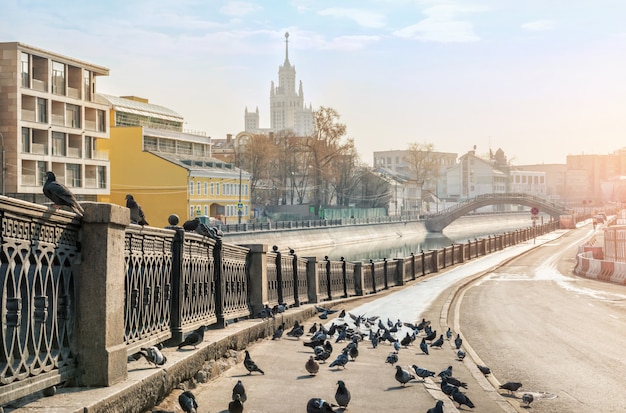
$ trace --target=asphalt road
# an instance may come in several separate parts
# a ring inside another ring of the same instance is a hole
[[[523,384],[516,397],[525,392],[533,393],[537,399],[531,404],[532,411],[545,413],[620,412],[626,411],[626,336],[623,332],[626,315],[626,287],[577,277],[573,273],[576,249],[582,239],[590,236],[590,226],[566,234],[561,238],[545,244],[489,273],[462,293],[457,322],[463,336],[482,363],[489,366],[498,382],[517,381]],[[519,407],[519,399],[510,397],[511,404]]]

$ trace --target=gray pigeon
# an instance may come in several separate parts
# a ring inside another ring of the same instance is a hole
[[[243,402],[242,402],[239,394],[236,394],[233,400],[229,402],[228,408],[228,412],[231,413],[243,413]]]
[[[528,393],[524,393],[522,396],[522,402],[526,408],[530,407],[530,404],[534,401],[534,397],[532,394]]]
[[[178,349],[187,346],[193,346],[195,350],[198,344],[202,343],[204,339],[204,333],[207,326],[200,326],[199,328],[193,331],[188,335],[186,337],[182,343],[178,344]]]
[[[184,412],[189,413],[197,413],[198,405],[194,394],[190,391],[185,391],[179,395],[178,400],[180,405]]]
[[[346,388],[345,383],[341,380],[337,381],[338,386],[335,395],[335,399],[337,403],[340,407],[347,408],[348,405],[351,399],[350,391]]]
[[[421,368],[414,364],[412,367],[417,377],[418,377],[422,378],[423,382],[427,377],[433,377],[435,376],[435,372],[425,369]]]
[[[465,393],[463,393],[457,388],[452,394],[451,396],[453,400],[457,402],[459,406],[460,409],[462,405],[466,405],[470,408],[474,408],[475,406],[471,400],[469,399]]]
[[[432,342],[430,346],[432,347],[436,347],[441,348],[444,342],[443,334],[441,334],[438,339]]]
[[[457,349],[457,356],[458,360],[462,361],[465,358],[466,354],[463,350],[459,349],[458,351]]]
[[[429,355],[428,345],[427,344],[424,337],[423,337],[420,343],[420,348],[423,353],[427,355]]]
[[[132,194],[127,194],[125,198],[126,200],[126,207],[130,209],[130,215],[131,223],[135,224],[144,225],[149,225],[145,218],[145,215],[140,205],[136,202]]]
[[[410,372],[404,369],[400,366],[396,366],[396,368],[395,379],[400,383],[402,387],[404,387],[406,383],[415,378]]]
[[[435,406],[429,409],[428,409],[426,413],[443,413],[443,401],[439,400],[438,399]]]
[[[264,375],[264,371],[259,368],[256,363],[252,360],[248,351],[249,350],[245,350],[244,366],[249,373],[248,372],[249,375],[253,373],[254,372],[258,372]]]
[[[76,213],[80,215],[84,215],[84,210],[77,200],[74,194],[64,185],[56,181],[56,176],[51,170],[46,173],[46,180],[43,186],[43,192],[45,196],[53,202],[55,209],[59,209],[63,206],[68,206]]]
[[[349,350],[346,348],[338,355],[334,361],[330,363],[329,368],[336,367],[343,367],[345,370],[345,367],[349,360],[348,353]]]
[[[232,395],[232,400],[234,401],[237,395],[239,399],[242,403],[246,402],[247,398],[246,391],[244,386],[241,380],[238,380],[234,387],[233,386]]]
[[[485,375],[489,375],[491,372],[490,368],[486,366],[478,365],[477,364],[478,369]]]
[[[166,355],[165,357],[157,346],[151,346],[149,347],[141,348],[140,354],[144,357],[147,361],[155,366],[160,366],[164,365],[167,361]]]
[[[308,413],[333,413],[335,412],[332,407],[328,402],[323,399],[319,398],[312,398],[307,402],[306,411]]]
[[[386,363],[388,363],[392,365],[392,366],[396,363],[398,362],[398,354],[394,352],[391,353],[390,352],[386,359]]]
[[[507,382],[499,386],[499,389],[503,389],[508,390],[511,394],[516,391],[520,388],[522,387],[522,383],[518,382]]]
[[[443,378],[444,377],[450,377],[452,376],[452,372],[453,368],[451,365],[447,368],[438,373],[438,376]]]
[[[462,340],[463,341],[459,334],[457,334],[457,335],[454,342],[457,350],[461,348],[462,344]]]

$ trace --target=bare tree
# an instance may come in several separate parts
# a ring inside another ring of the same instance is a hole
[[[441,161],[440,157],[434,150],[434,145],[431,143],[411,143],[408,147],[406,158],[406,162],[408,165],[410,179],[414,181],[419,191],[418,198],[423,198],[423,191],[425,187],[429,188],[437,179],[439,175],[439,166]]]

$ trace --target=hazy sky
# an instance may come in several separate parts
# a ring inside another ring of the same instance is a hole
[[[261,127],[269,127],[269,90],[285,57],[284,32],[289,32],[289,60],[296,68],[296,80],[303,82],[305,103],[317,108],[324,106],[337,109],[364,162],[372,164],[372,152],[406,148],[410,142],[434,143],[435,150],[463,154],[476,144],[479,155],[501,148],[514,164],[565,163],[567,154],[607,154],[626,146],[626,3],[622,0],[297,0],[290,1],[136,0],[86,1],[82,0],[2,0],[0,7],[0,41],[17,41],[110,68],[110,76],[99,79],[98,92],[116,95],[137,95],[174,110],[185,118],[187,129],[201,130],[218,139],[244,130],[244,108],[260,111]]]

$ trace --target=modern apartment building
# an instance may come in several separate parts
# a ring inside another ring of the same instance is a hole
[[[49,51],[17,42],[0,42],[0,137],[2,141],[2,194],[38,203],[50,202],[41,194],[46,171],[53,170],[58,181],[69,187],[79,200],[95,200],[98,195],[109,194],[109,162],[106,154],[99,150],[101,143],[109,138],[108,106],[98,101],[96,94],[97,77],[109,75],[109,69]]]

